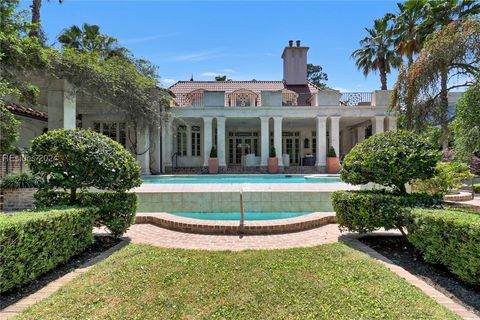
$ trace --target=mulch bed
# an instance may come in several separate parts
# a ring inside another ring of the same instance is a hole
[[[92,258],[107,250],[120,242],[120,239],[116,239],[112,237],[103,235],[101,236],[95,236],[95,242],[85,251],[80,254],[73,257],[67,262],[59,266],[55,269],[41,276],[34,281],[17,289],[13,289],[0,295],[0,310],[35,292],[55,280],[74,270]]]
[[[464,282],[452,273],[444,266],[425,262],[420,253],[403,236],[366,236],[358,239],[406,270],[420,278],[435,288],[473,312],[480,316],[480,285],[470,285]]]

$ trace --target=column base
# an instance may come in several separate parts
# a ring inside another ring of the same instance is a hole
[[[327,173],[327,166],[325,165],[316,165],[315,167],[317,171],[317,172],[322,173]]]

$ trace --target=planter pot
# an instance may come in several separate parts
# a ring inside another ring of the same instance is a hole
[[[278,158],[274,157],[272,158],[268,158],[268,173],[274,174],[278,173],[279,169],[278,164]]]
[[[208,161],[208,165],[209,173],[212,174],[217,174],[218,172],[218,158],[209,158]]]
[[[339,158],[337,157],[327,157],[327,173],[332,174],[338,174],[340,171],[340,165]]]

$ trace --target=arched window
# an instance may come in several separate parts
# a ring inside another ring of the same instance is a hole
[[[187,98],[189,102],[189,105],[193,107],[199,107],[204,105],[204,90],[202,89],[197,89],[187,94]]]
[[[252,91],[244,89],[240,89],[233,92],[228,95],[228,105],[231,107],[254,107],[258,106],[258,94]]]
[[[299,96],[296,92],[289,90],[286,89],[282,90],[282,105],[285,106],[297,106],[298,104],[298,96]]]

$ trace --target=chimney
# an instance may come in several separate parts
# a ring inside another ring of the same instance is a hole
[[[289,42],[289,46],[284,48],[282,55],[283,63],[283,78],[284,82],[288,85],[307,85],[307,53],[309,49],[308,47],[302,47],[300,40],[296,40],[296,47],[293,46],[293,42],[291,39]]]

